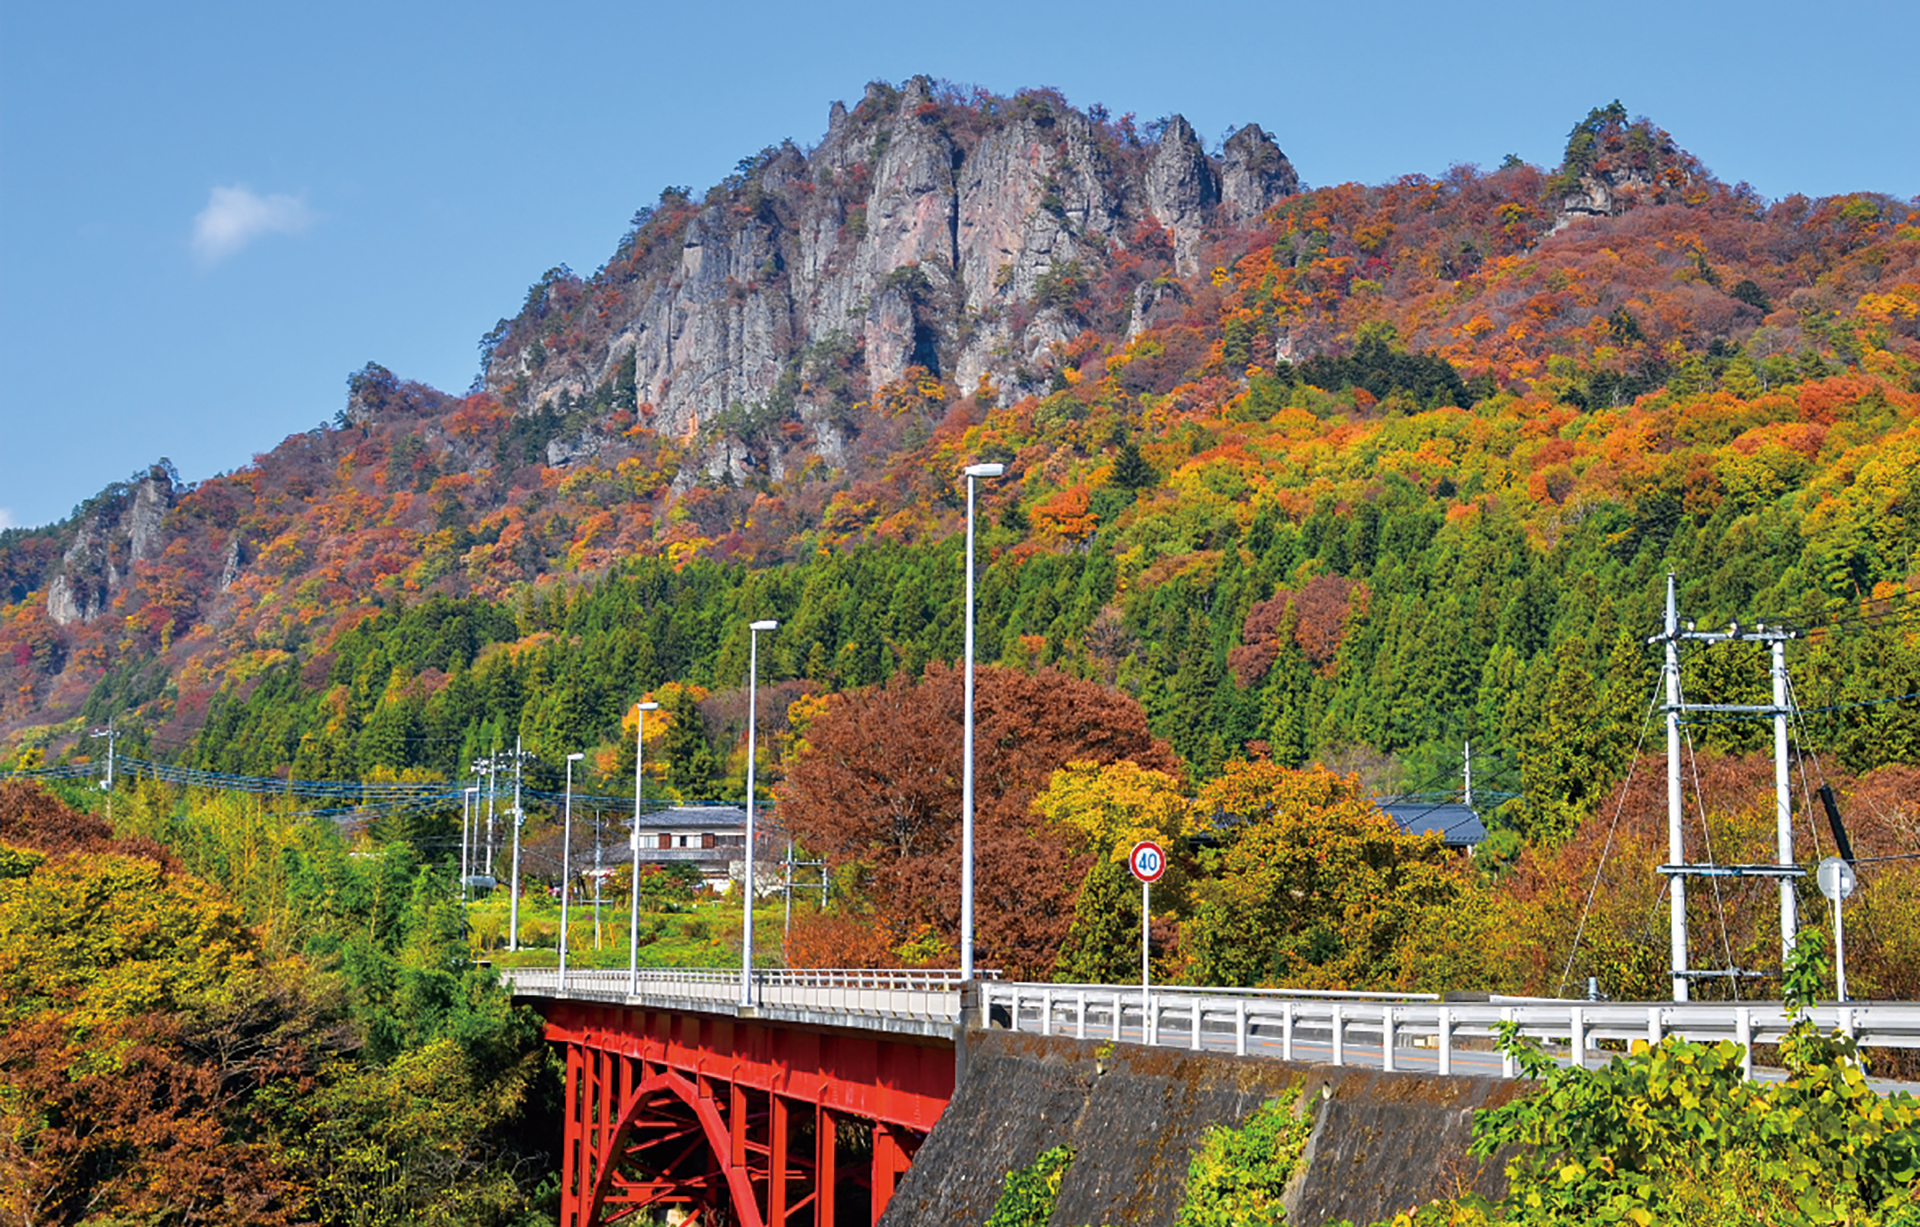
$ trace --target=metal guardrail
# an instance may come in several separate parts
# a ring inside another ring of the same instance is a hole
[[[1736,1041],[1748,1050],[1743,1067],[1752,1076],[1752,1046],[1782,1040],[1791,1022],[1780,1003],[1601,1003],[1495,997],[1480,1003],[1379,995],[1240,990],[1228,995],[1202,989],[1156,988],[1144,996],[1139,988],[996,982],[980,986],[978,1024],[1029,1032],[1248,1054],[1256,1048],[1290,1060],[1304,1056],[1338,1065],[1363,1065],[1385,1069],[1432,1068],[1441,1074],[1495,1071],[1509,1078],[1517,1073],[1512,1056],[1491,1052],[1500,1024],[1509,1023],[1563,1062],[1582,1066],[1614,1056],[1597,1045],[1677,1035],[1697,1042]],[[1862,1002],[1815,1007],[1809,1014],[1818,1028],[1849,1034],[1865,1047],[1920,1048],[1920,1002]]]
[[[751,1009],[845,1016],[854,1027],[864,1020],[890,1019],[960,1023],[964,986],[957,969],[761,969],[754,972],[750,995]],[[569,969],[563,983],[558,968],[510,969],[501,975],[515,994],[633,1004],[683,1005],[735,1013],[741,1006],[740,972],[735,969],[641,969],[636,976],[627,970]],[[997,978],[998,972],[983,972],[984,976]]]

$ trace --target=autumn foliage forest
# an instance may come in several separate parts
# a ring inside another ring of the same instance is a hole
[[[844,455],[740,480],[708,463],[716,447],[811,437],[789,397],[735,411],[685,437],[657,433],[628,363],[587,394],[532,402],[521,385],[447,395],[368,364],[339,417],[196,485],[139,473],[53,527],[0,533],[0,773],[98,755],[86,731],[113,720],[123,754],[263,777],[448,779],[517,736],[548,765],[586,749],[592,790],[631,793],[634,701],[655,698],[645,769],[659,797],[737,799],[745,780],[747,620],[781,620],[760,645],[760,775],[787,830],[831,865],[833,905],[798,921],[787,959],[841,965],[951,961],[956,939],[963,464],[998,460],[1007,476],[980,486],[980,959],[1025,977],[1105,981],[1137,972],[1138,901],[1120,860],[1149,832],[1176,851],[1153,918],[1158,975],[1214,983],[1559,993],[1587,982],[1620,999],[1664,995],[1665,772],[1648,721],[1658,671],[1649,636],[1671,571],[1688,619],[1792,624],[1796,831],[1803,857],[1832,851],[1815,792],[1831,785],[1863,859],[1848,973],[1860,995],[1920,995],[1920,686],[1920,203],[1868,193],[1771,201],[1717,178],[1666,133],[1614,104],[1575,124],[1560,167],[1506,166],[1300,190],[1251,227],[1215,227],[1186,277],[1156,227],[1043,277],[1033,304],[1071,325],[1035,366],[1036,395],[957,385],[929,365],[869,388],[856,342],[810,347],[790,371],[846,431]],[[82,1128],[0,1154],[43,1198],[26,1222],[82,1222],[74,1189],[111,1179],[117,1215],[205,1186],[234,1209],[171,1221],[349,1221],[363,1186],[384,1189],[396,1222],[442,1187],[469,1190],[438,1222],[518,1222],[536,1164],[521,1129],[545,1088],[526,1024],[481,984],[443,910],[452,814],[339,831],[145,786],[105,824],[15,785],[1,852],[0,1058],[47,1120],[134,1117],[100,1097],[137,1095],[225,1138],[114,1177]],[[554,269],[483,344],[536,364],[602,342],[642,263],[680,240],[697,203],[670,189],[590,278]],[[1712,720],[1688,727],[1688,839],[1696,857],[1771,859],[1770,727]],[[1779,970],[1766,893],[1736,883],[1695,905],[1693,946],[1715,965]],[[1374,799],[1458,793],[1467,742],[1490,839],[1470,858],[1401,831]],[[48,959],[46,899],[83,889],[170,917],[166,935],[74,926]],[[1760,702],[1769,682],[1758,648],[1688,653],[1689,699]],[[49,591],[84,533],[101,543],[98,616],[56,620]],[[960,130],[1062,98],[944,93],[924,118]],[[158,534],[133,553],[108,531],[156,480],[171,490]],[[464,1087],[479,1152],[457,1154],[433,1117],[445,1077]],[[703,203],[767,209],[752,158]],[[1153,135],[1096,112],[1114,158],[1136,157]],[[98,1078],[88,1063],[109,1049],[147,1082]],[[330,1118],[337,1145],[292,1145]]]

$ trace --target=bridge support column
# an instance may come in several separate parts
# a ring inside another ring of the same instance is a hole
[[[786,1227],[788,1210],[789,1112],[785,1097],[776,1093],[770,1096],[770,1142],[768,1196],[768,1227]]]
[[[562,1214],[561,1227],[581,1227],[579,1213],[582,1202],[581,1192],[585,1184],[588,1159],[580,1125],[580,1083],[585,1054],[576,1045],[567,1045],[565,1051],[566,1069],[565,1076],[562,1167]]]
[[[815,1169],[816,1190],[815,1195],[815,1227],[834,1227],[836,1201],[835,1187],[838,1176],[836,1158],[838,1116],[830,1109],[821,1106],[817,1111],[815,1133],[816,1148]]]
[[[730,1162],[734,1167],[744,1169],[747,1165],[747,1124],[748,1114],[746,1089],[737,1082],[730,1084],[730,1108],[727,1116],[730,1141]]]
[[[909,1167],[909,1156],[902,1146],[900,1132],[885,1123],[875,1122],[872,1134],[872,1220],[877,1223],[893,1195],[898,1177]]]

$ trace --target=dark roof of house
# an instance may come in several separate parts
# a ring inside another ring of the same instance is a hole
[[[656,828],[674,829],[683,828],[744,828],[747,816],[744,808],[730,805],[676,805],[644,813],[640,822],[641,829]],[[767,815],[763,812],[756,816],[765,821]]]
[[[1388,799],[1380,801],[1380,808],[1411,834],[1437,833],[1448,847],[1476,846],[1487,838],[1487,830],[1475,810],[1459,802],[1431,802]]]

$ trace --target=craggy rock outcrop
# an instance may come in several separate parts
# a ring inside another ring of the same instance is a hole
[[[1273,203],[1300,190],[1297,173],[1270,134],[1258,126],[1249,124],[1231,135],[1224,144],[1221,173],[1221,198],[1228,221],[1243,224],[1256,222]]]
[[[665,435],[697,442],[701,464],[683,469],[683,481],[791,471],[815,455],[837,465],[859,423],[848,421],[847,403],[922,367],[968,391],[989,383],[1003,404],[1048,385],[1056,348],[1096,322],[1076,316],[1076,279],[1096,276],[1141,236],[1173,241],[1171,269],[1160,245],[1143,275],[1195,272],[1205,244],[1253,223],[1270,204],[1300,187],[1292,166],[1266,131],[1250,124],[1210,156],[1186,120],[1171,116],[1156,139],[1073,109],[1045,90],[1004,98],[966,97],[920,76],[898,88],[876,81],[853,109],[834,102],[824,138],[810,151],[788,143],[762,152],[698,203],[672,189],[641,218],[615,258],[590,281],[557,269],[533,289],[524,311],[489,337],[483,382],[519,409],[631,411]],[[836,385],[823,372],[850,373]]]
[[[1206,219],[1219,198],[1219,174],[1186,119],[1177,115],[1168,121],[1146,175],[1145,190],[1149,211],[1174,237],[1176,270],[1185,276],[1198,270],[1195,251],[1203,233]]]
[[[158,557],[164,545],[162,523],[175,498],[176,474],[164,460],[130,482],[110,487],[83,508],[73,537],[47,587],[47,610],[51,619],[62,626],[95,620],[107,607],[111,597],[130,572],[133,564]]]
[[[1490,1078],[1446,1078],[1074,1040],[998,1031],[972,1031],[964,1082],[914,1160],[881,1221],[882,1227],[983,1224],[1001,1192],[1005,1175],[1055,1145],[1070,1144],[1076,1153],[1061,1182],[1052,1222],[1163,1227],[1172,1223],[1184,1190],[1188,1162],[1209,1125],[1238,1124],[1269,1097],[1291,1099],[1315,1116],[1315,1127],[1286,1198],[1287,1222],[1313,1227],[1343,1219],[1369,1223],[1431,1199],[1470,1189],[1494,1197],[1506,1191],[1502,1159],[1477,1160],[1468,1155],[1472,1110],[1509,1102],[1524,1084]]]
[[[1557,179],[1563,190],[1554,233],[1583,218],[1615,217],[1643,204],[1673,203],[1686,200],[1690,189],[1706,175],[1695,158],[1679,149],[1669,134],[1643,119],[1630,124],[1624,122],[1625,111],[1615,104],[1613,112],[1597,112],[1576,129]]]

